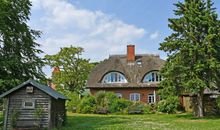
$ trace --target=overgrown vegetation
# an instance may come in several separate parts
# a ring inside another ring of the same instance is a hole
[[[96,101],[94,96],[91,96],[89,95],[87,96],[82,99],[77,107],[77,112],[80,113],[94,113],[95,111],[96,106],[94,105],[96,105]]]
[[[179,98],[177,97],[172,96],[174,97],[169,97],[164,100],[159,101],[157,105],[157,110],[158,112],[171,113],[176,113],[180,105]]]
[[[110,113],[121,114],[147,114],[159,112],[170,113],[174,113],[178,111],[179,103],[179,101],[177,97],[175,98],[171,98],[168,100],[163,100],[161,101],[157,104],[148,104],[141,102],[133,102],[122,98],[118,98],[114,93],[110,92],[99,91],[95,96],[89,95],[82,98],[82,99],[77,107],[77,112],[80,113],[86,114],[90,113],[91,114],[95,113],[100,114],[106,114]]]
[[[38,129],[41,129],[42,127],[43,118],[42,120],[44,110],[43,107],[43,105],[42,107],[41,105],[37,107],[34,112],[34,117],[35,115],[36,120],[35,124]]]
[[[68,90],[61,88],[58,87],[57,90],[58,91],[62,93],[62,94],[66,96],[71,100],[67,100],[66,103],[66,107],[67,111],[76,112],[77,105],[80,103],[80,95],[78,93],[74,92],[72,92]]]
[[[16,128],[17,126],[17,121],[20,114],[20,112],[15,108],[13,108],[11,114],[12,112],[10,119],[10,123],[12,128]]]

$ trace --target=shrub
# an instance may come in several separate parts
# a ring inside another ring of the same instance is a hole
[[[94,96],[89,95],[84,97],[83,97],[81,101],[77,107],[77,112],[80,113],[85,113],[83,114],[90,113],[94,113],[95,111],[96,101]]]
[[[67,110],[69,111],[76,112],[77,105],[80,103],[80,99],[78,94],[72,92],[67,95],[70,100],[67,101]]]
[[[13,108],[11,114],[10,120],[11,126],[12,128],[16,128],[17,126],[17,121],[20,114],[21,113],[17,110],[19,109]]]
[[[95,95],[97,104],[96,105],[96,113],[102,114],[106,114],[110,112],[110,109],[114,101],[116,101],[118,99],[116,95],[112,92],[108,92],[100,91]]]
[[[179,98],[177,97],[169,97],[166,99],[162,100],[158,102],[157,107],[157,111],[167,113],[175,113],[177,110],[180,104],[179,103]]]
[[[109,110],[111,113],[122,112],[124,112],[122,111],[132,105],[132,102],[128,100],[124,99],[121,99],[117,98],[116,100],[112,101],[111,105],[109,106]]]
[[[133,104],[129,107],[128,108],[128,113],[131,114],[143,114],[144,112],[144,104],[140,102],[134,102],[134,104]]]
[[[154,113],[154,104],[149,104],[151,105],[147,104],[144,104],[143,109],[143,113],[145,114],[149,114]]]
[[[58,91],[67,96],[70,100],[67,100],[66,104],[67,106],[67,110],[69,111],[76,112],[77,105],[81,102],[80,101],[79,94],[78,94],[74,92],[68,91],[70,90],[62,89],[61,87],[57,87],[57,91]]]

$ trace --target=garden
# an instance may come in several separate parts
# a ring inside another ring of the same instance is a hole
[[[71,93],[67,96],[72,98],[70,99],[72,100],[68,101],[67,102],[67,107],[68,111],[70,111],[74,113],[87,114],[144,114],[163,113],[176,113],[182,110],[180,106],[178,97],[170,97],[165,100],[160,101],[156,104],[148,104],[138,101],[133,102],[129,100],[123,98],[119,98],[112,92],[108,92],[100,91],[94,95],[87,95],[80,99],[77,95],[77,94]]]
[[[141,130],[145,129],[154,130],[166,129],[173,130],[180,130],[184,129],[191,130],[218,130],[220,127],[220,118],[217,116],[207,116],[204,118],[195,118],[195,116],[190,113],[183,112],[179,106],[178,98],[172,97],[168,100],[162,100],[156,105],[151,104],[151,105],[138,102],[132,102],[128,100],[117,97],[114,93],[101,91],[94,96],[88,95],[79,100],[72,100],[68,102],[68,114],[67,121],[65,126],[61,127],[61,130],[71,130],[75,129],[80,130],[116,130],[122,130],[126,129],[131,130]]]
[[[220,119],[218,115],[212,116],[207,116],[203,118],[195,118],[195,116],[190,113],[183,112],[179,106],[178,98],[171,97],[169,100],[162,100],[155,105],[153,104],[146,104],[139,102],[132,102],[126,99],[118,98],[113,92],[109,92],[99,91],[95,96],[89,95],[85,96],[80,99],[78,95],[73,93],[69,96],[73,99],[67,102],[67,108],[68,110],[67,115],[67,119],[65,125],[53,130],[116,130],[125,130],[123,129],[132,130],[144,130],[142,129],[151,130],[159,130],[163,129],[176,130],[210,130],[218,130],[220,127]],[[0,118],[1,122],[3,122],[2,114],[1,112]]]

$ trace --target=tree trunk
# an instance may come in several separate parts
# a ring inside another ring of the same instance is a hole
[[[200,118],[202,118],[204,116],[203,105],[203,90],[202,90],[198,93],[197,98],[197,111],[196,116]]]

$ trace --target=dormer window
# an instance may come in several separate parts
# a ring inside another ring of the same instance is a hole
[[[144,83],[149,82],[160,82],[162,80],[162,76],[160,75],[158,71],[153,71],[145,75],[144,80],[143,78],[143,82],[146,82]]]
[[[107,74],[106,74],[103,79],[102,82],[103,83],[127,83],[127,81],[124,75],[118,72],[111,72]]]
[[[142,65],[142,61],[141,60],[137,60],[136,63],[137,65],[141,66]]]

